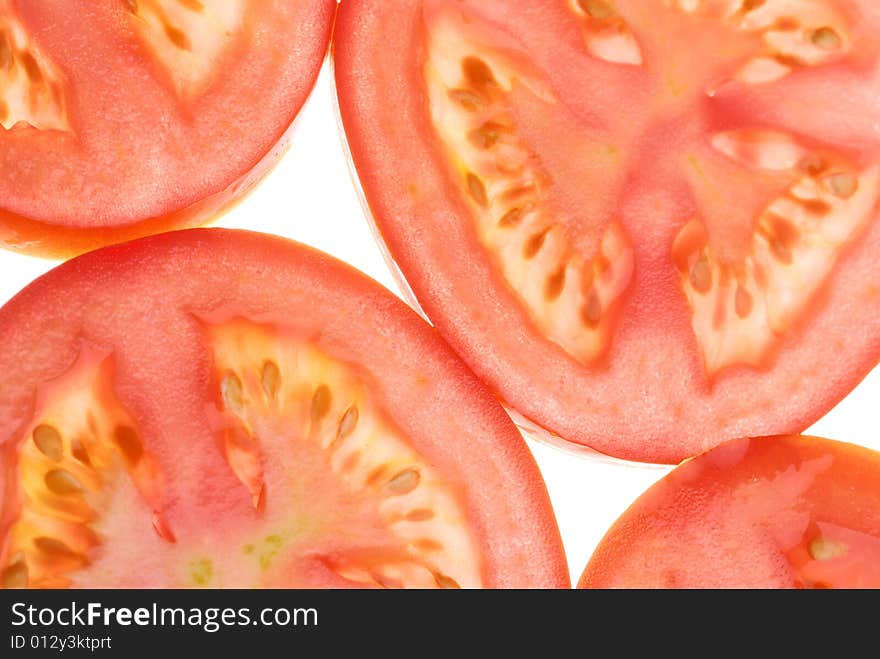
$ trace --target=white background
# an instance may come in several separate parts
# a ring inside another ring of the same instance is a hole
[[[297,121],[292,147],[277,167],[250,196],[215,224],[273,233],[307,243],[351,263],[392,290],[398,291],[371,233],[350,176],[337,125],[331,76],[325,65],[315,91]],[[546,479],[564,541],[573,580],[577,581],[588,559],[604,532],[641,492],[669,471],[669,467],[633,465],[597,457],[584,457],[531,441],[528,442]],[[877,408],[880,404],[880,370],[876,370],[832,412],[807,432],[879,448],[880,440],[876,431]],[[29,282],[54,266],[53,262],[0,251],[0,302],[4,302]]]

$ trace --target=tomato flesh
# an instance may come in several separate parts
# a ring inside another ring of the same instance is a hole
[[[877,270],[872,254],[879,241],[880,135],[877,131],[878,47],[872,35],[880,20],[871,2],[849,1],[744,3],[739,0],[653,1],[466,2],[398,0],[376,5],[355,0],[341,7],[334,44],[335,73],[343,125],[371,213],[387,248],[428,316],[473,369],[511,406],[549,435],[628,459],[673,463],[708,448],[706,441],[802,430],[844,396],[873,367],[880,353]]]
[[[250,3],[240,0],[204,0],[189,4],[174,0],[116,0],[105,2],[41,0],[35,1],[1,0],[0,11],[0,244],[12,249],[52,256],[64,256],[123,239],[205,222],[245,194],[280,157],[288,143],[290,126],[316,79],[327,48],[336,5],[332,0],[305,0]]]
[[[583,574],[579,586],[593,588],[878,588],[880,579],[880,454],[862,447],[814,437],[783,436],[779,437],[733,440],[683,464],[643,494],[617,521],[600,543]]]
[[[392,295],[362,275],[325,256],[277,238],[233,231],[189,230],[136,241],[76,258],[36,281],[0,311],[0,335],[11,343],[1,359],[7,376],[0,397],[0,462],[4,495],[0,516],[0,578],[6,587],[460,587],[565,587],[567,570],[556,525],[541,477],[523,441],[501,408],[425,323]]]

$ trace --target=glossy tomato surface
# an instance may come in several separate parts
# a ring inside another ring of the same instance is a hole
[[[334,0],[201,0],[195,1],[169,0],[0,0],[0,244],[12,249],[52,256],[67,255],[119,240],[206,221],[237,200],[263,176],[285,150],[290,126],[315,80],[327,49],[336,6]]]
[[[880,588],[880,453],[849,444],[808,436],[782,436],[778,437],[734,440],[683,464],[651,488],[624,513],[601,542],[581,577],[580,587],[613,588]]]
[[[880,6],[868,0],[765,1],[719,0],[560,0],[551,2],[418,0],[348,1],[339,10],[333,54],[341,118],[363,191],[381,237],[427,315],[459,354],[513,408],[550,435],[615,456],[642,461],[675,463],[728,438],[803,431],[865,377],[880,355],[880,221],[880,69],[878,65]]]
[[[196,229],[165,234],[99,250],[68,262],[35,281],[0,310],[0,369],[5,374],[0,394],[0,578],[6,587],[269,587],[565,587],[569,583],[564,555],[545,486],[529,451],[500,405],[427,324],[393,295],[357,271],[325,255],[284,239],[242,231]]]

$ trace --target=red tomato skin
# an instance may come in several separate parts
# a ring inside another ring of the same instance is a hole
[[[269,173],[288,149],[296,126],[294,121],[313,88],[329,46],[337,4],[334,0],[298,0],[295,11],[302,20],[301,34],[288,36],[295,45],[298,60],[295,77],[289,81],[284,108],[274,101],[271,115],[254,120],[254,136],[244,144],[230,143],[229,148],[246,154],[242,159],[235,153],[235,165],[215,163],[198,171],[165,171],[169,181],[160,198],[140,205],[151,208],[154,212],[144,212],[126,199],[125,185],[120,184],[119,198],[114,201],[111,192],[89,201],[88,191],[67,200],[63,188],[57,191],[58,199],[49,204],[16,202],[16,206],[0,203],[0,246],[10,250],[50,258],[66,258],[107,245],[180,228],[194,227],[210,222],[236,205]],[[213,112],[219,118],[221,105],[248,104],[256,110],[266,104],[266,94],[258,89],[238,90],[238,98],[215,100],[225,92],[225,81],[218,84],[191,107],[180,109],[183,124],[191,120],[187,113],[198,113],[214,102]],[[74,97],[74,123],[80,122],[92,111],[87,100]],[[47,147],[40,135],[41,145],[33,150],[37,153],[47,150],[64,159],[68,145]],[[142,48],[129,45],[119,49],[126,58],[144,58]],[[100,142],[113,140],[137,155],[144,149],[128,145],[125,140],[111,136],[95,138]],[[79,182],[87,190],[96,180],[114,176],[113,171],[94,171],[92,180]],[[47,170],[53,167],[51,159],[35,154],[38,169]],[[89,168],[88,159],[73,149],[73,158],[86,161],[76,166],[82,171]],[[274,54],[278,66],[290,67],[283,60],[291,54]],[[18,138],[10,132],[8,139],[22,153]],[[122,93],[113,103],[121,105],[130,100]],[[161,87],[164,73],[156,73],[155,86]],[[224,128],[220,128],[214,137],[220,142]],[[7,163],[5,169],[14,172],[14,166]],[[39,16],[40,9],[27,8]],[[0,128],[0,146],[4,143]],[[107,19],[101,15],[98,24]]]
[[[84,343],[114,353],[116,394],[143,430],[145,450],[154,454],[168,475],[169,499],[191,500],[188,490],[209,479],[215,500],[206,504],[225,511],[251,506],[225,462],[202,449],[216,441],[205,420],[205,385],[212,364],[194,316],[249,318],[280,326],[312,340],[323,351],[368,373],[376,401],[427,460],[464,490],[472,530],[484,552],[484,583],[497,588],[568,588],[570,582],[561,540],[544,482],[529,450],[502,407],[428,324],[393,294],[352,267],[314,249],[274,236],[236,230],[188,229],[112,246],[72,259],[30,284],[0,310],[0,340],[7,341],[0,363],[10,385],[0,391],[0,489],[15,456],[15,442],[33,414],[35,388],[67,371]],[[191,521],[193,512],[184,508],[168,513],[171,524]],[[5,513],[0,509],[0,529],[8,522],[12,501],[4,499]]]
[[[880,291],[874,255],[880,247],[880,222],[874,219],[858,240],[847,246],[834,276],[812,302],[809,313],[791,327],[765,364],[755,367],[734,365],[712,378],[706,374],[669,253],[643,254],[635,269],[635,279],[606,359],[587,368],[543,337],[478,240],[462,190],[453,182],[427,117],[421,70],[425,55],[420,36],[425,27],[416,1],[394,0],[380,4],[351,0],[340,8],[332,49],[340,116],[367,209],[394,271],[399,273],[428,318],[463,359],[517,415],[532,435],[575,452],[593,452],[637,462],[676,464],[721,442],[741,437],[801,432],[821,418],[863,380],[880,358]],[[649,216],[652,205],[680,204],[661,195],[631,202],[634,214]],[[722,109],[738,124],[737,108]],[[851,142],[834,137],[835,143],[848,148]],[[669,181],[670,198],[678,189]]]
[[[727,588],[880,587],[880,570],[876,561],[880,554],[880,454],[863,447],[815,437],[781,436],[734,440],[685,462],[641,495],[613,525],[594,552],[579,581],[579,588]],[[849,548],[854,565],[810,560],[808,545],[822,527],[855,539]],[[842,580],[838,583],[810,583],[804,576],[830,570]]]

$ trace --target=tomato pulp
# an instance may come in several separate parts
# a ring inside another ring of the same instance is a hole
[[[880,69],[878,65],[880,6],[867,0],[760,0],[559,0],[554,2],[414,0],[348,1],[341,6],[332,51],[342,122],[365,197],[385,245],[429,318],[467,363],[513,408],[549,436],[633,460],[675,463],[727,438],[801,431],[847,394],[873,368],[880,354],[880,221]]]
[[[428,325],[397,298],[364,275],[320,253],[279,238],[238,231],[195,229],[165,234],[107,248],[73,259],[34,282],[0,310],[0,369],[4,374],[0,395],[0,581],[6,587],[567,587],[569,575],[545,485],[525,444],[501,406]]]
[[[0,244],[8,248],[51,256],[67,256],[107,243],[207,221],[247,192],[281,156],[288,141],[289,128],[314,83],[328,46],[336,5],[333,0],[270,0],[256,3],[243,0],[0,0]]]
[[[681,465],[640,497],[618,520],[599,545],[581,577],[581,588],[880,588],[880,453],[856,446],[814,437],[783,436],[779,437],[733,440]]]

